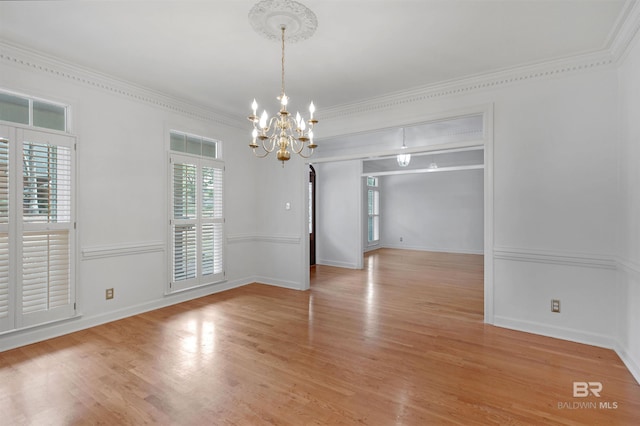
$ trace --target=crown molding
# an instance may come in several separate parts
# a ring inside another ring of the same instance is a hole
[[[136,85],[96,71],[80,67],[23,47],[0,41],[0,62],[26,68],[67,80],[72,82],[144,103],[199,120],[208,121],[236,128],[244,128],[244,121],[220,111],[215,111],[192,104],[180,99]]]
[[[607,48],[616,62],[623,61],[630,49],[640,30],[640,1],[636,0],[627,0],[617,22],[612,31]]]
[[[496,89],[518,83],[529,81],[546,79],[566,74],[570,74],[614,65],[615,61],[612,55],[607,51],[601,51],[532,65],[522,66],[467,78],[418,87],[410,90],[401,91],[355,103],[346,104],[330,108],[325,108],[319,116],[320,120],[326,120],[353,115],[358,115],[380,110],[395,108],[404,104],[409,104],[438,98],[465,94],[488,89]]]
[[[318,115],[321,120],[326,120],[369,113],[373,111],[390,109],[403,105],[444,97],[466,94],[487,89],[495,89],[522,82],[539,80],[616,65],[622,61],[640,32],[640,0],[627,0],[608,38],[605,46],[599,51],[569,57],[516,67],[455,80],[418,87],[356,102],[323,109]]]

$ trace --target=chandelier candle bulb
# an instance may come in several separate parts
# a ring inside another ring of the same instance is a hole
[[[262,129],[264,131],[268,130],[267,129],[268,114],[267,113],[264,109],[260,119],[259,125]]]
[[[258,146],[256,142],[256,139],[258,135],[258,132],[256,128],[254,128],[252,132],[252,142],[249,146],[252,148],[257,148]]]

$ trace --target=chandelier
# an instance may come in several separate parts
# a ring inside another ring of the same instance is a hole
[[[285,32],[289,26],[294,29],[293,42],[305,39],[312,35],[317,25],[315,14],[298,2],[286,0],[263,0],[255,5],[249,14],[250,21],[256,31],[270,39],[274,39],[274,34],[277,27],[280,31],[282,55],[281,56],[281,87],[280,94],[277,98],[280,102],[278,114],[270,118],[265,109],[258,117],[258,104],[254,98],[251,107],[253,112],[247,118],[253,123],[252,140],[249,145],[256,157],[263,158],[277,150],[276,157],[283,164],[290,159],[291,153],[299,155],[304,158],[309,158],[317,147],[313,139],[313,129],[318,120],[314,118],[315,107],[312,101],[309,106],[309,117],[306,121],[298,111],[294,117],[287,109],[289,98],[285,92]]]
[[[408,154],[398,154],[397,157],[397,162],[400,167],[406,167],[409,165],[411,158],[411,154],[406,153]],[[407,146],[405,144],[405,130],[406,129],[402,128],[402,145],[401,150],[406,150]]]

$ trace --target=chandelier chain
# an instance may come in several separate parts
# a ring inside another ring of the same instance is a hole
[[[282,50],[282,57],[281,62],[282,72],[281,76],[282,80],[282,91],[281,96],[285,96],[285,27],[284,24],[281,28],[282,32],[282,38],[281,42]]]

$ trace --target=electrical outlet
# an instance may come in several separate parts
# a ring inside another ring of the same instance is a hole
[[[558,299],[552,299],[551,304],[551,312],[558,313],[560,313],[560,300]]]
[[[114,298],[114,289],[112,288],[108,288],[110,289],[106,289],[106,299],[109,300]]]
[[[403,237],[400,237],[400,242],[403,242]]]

